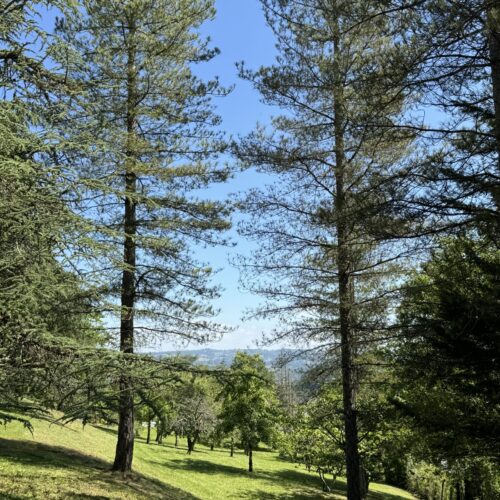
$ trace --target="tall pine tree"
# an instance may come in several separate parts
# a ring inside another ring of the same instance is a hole
[[[224,181],[229,173],[214,162],[214,157],[225,148],[217,129],[220,120],[211,112],[211,96],[226,94],[217,81],[202,82],[193,72],[193,64],[211,59],[216,53],[198,33],[199,26],[214,15],[213,0],[105,0],[82,1],[81,11],[60,20],[59,31],[72,46],[71,51],[61,51],[61,60],[68,59],[68,75],[86,87],[85,94],[71,102],[73,109],[65,125],[73,140],[81,145],[68,155],[77,165],[76,182],[84,188],[78,201],[80,209],[96,226],[92,236],[102,252],[94,269],[108,284],[108,294],[119,325],[119,348],[124,354],[124,371],[120,381],[119,430],[114,469],[127,473],[132,465],[134,433],[134,384],[126,371],[126,359],[134,352],[139,336],[173,337],[183,340],[201,342],[224,331],[210,320],[214,313],[209,301],[217,296],[217,289],[209,284],[212,269],[193,258],[192,245],[211,245],[221,241],[220,233],[228,228],[228,208],[223,202],[211,201],[199,193],[211,183]]]
[[[267,19],[275,34],[279,51],[276,65],[253,72],[242,69],[242,76],[252,81],[267,103],[285,108],[286,113],[273,119],[272,132],[259,130],[241,141],[236,150],[242,161],[278,178],[274,185],[251,192],[245,202],[251,220],[241,228],[243,234],[260,242],[254,258],[242,263],[248,287],[268,299],[257,315],[279,317],[279,325],[270,340],[291,339],[295,344],[322,352],[342,368],[345,450],[349,499],[360,499],[365,494],[358,448],[356,358],[367,346],[387,335],[387,316],[398,285],[393,281],[407,249],[397,242],[410,231],[412,224],[406,219],[406,196],[409,187],[404,158],[409,151],[410,135],[391,126],[402,120],[405,101],[403,65],[395,63],[405,58],[394,41],[403,25],[404,17],[391,23],[387,15],[379,15],[383,2],[331,0],[296,1],[262,0]]]

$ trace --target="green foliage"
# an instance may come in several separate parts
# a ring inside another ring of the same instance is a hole
[[[319,474],[324,489],[328,490],[333,486],[329,484],[326,476],[331,474],[334,479],[345,472],[344,447],[345,443],[342,394],[339,382],[329,382],[322,384],[321,389],[306,402],[298,406],[295,412],[287,418],[279,435],[278,448],[283,455],[295,462],[303,464],[308,470],[314,470]],[[381,371],[361,380],[358,388],[357,413],[359,432],[359,450],[366,481],[379,480],[403,486],[406,479],[406,465],[408,441],[410,437],[405,427],[392,419],[390,413],[394,411],[388,400],[387,384],[389,381],[387,372]]]
[[[271,442],[275,431],[275,427],[279,416],[279,405],[272,376],[259,355],[249,355],[243,352],[238,352],[233,361],[230,368],[231,376],[222,389],[220,396],[222,403],[220,418],[222,422],[222,427],[225,432],[230,432],[235,429],[239,431],[243,445],[249,450],[256,449],[261,441],[267,443]]]
[[[61,98],[74,92],[71,82],[63,77],[51,56],[48,33],[40,26],[39,9],[55,7],[66,11],[73,3],[64,1],[53,2],[19,1],[0,2],[0,89],[2,93],[0,110],[0,410],[20,412],[23,416],[17,418],[29,425],[26,419],[35,414],[51,418],[47,409],[57,406],[63,379],[67,388],[81,383],[82,359],[104,340],[99,330],[98,293],[75,269],[75,255],[82,250],[86,227],[81,218],[74,213],[67,204],[72,188],[57,157],[62,151],[63,138],[53,129],[64,109],[61,105]],[[13,418],[2,413],[4,423]]]
[[[230,173],[217,163],[217,155],[226,147],[218,130],[219,119],[212,111],[211,96],[227,92],[215,81],[203,82],[194,75],[193,65],[210,59],[217,53],[198,33],[200,25],[214,16],[212,0],[176,1],[131,0],[126,2],[84,0],[79,11],[69,13],[58,21],[58,32],[64,44],[57,54],[69,77],[84,89],[76,99],[68,100],[69,112],[59,125],[69,144],[64,153],[71,166],[78,195],[74,208],[88,218],[92,228],[88,233],[92,245],[89,265],[93,277],[98,278],[107,294],[110,331],[116,332],[123,311],[133,311],[135,343],[147,338],[171,337],[180,342],[202,342],[226,330],[209,320],[215,313],[210,303],[218,294],[218,288],[210,284],[213,269],[193,257],[193,246],[225,243],[221,233],[229,227],[228,206],[222,201],[210,201],[201,191],[212,184],[225,181]],[[128,249],[124,255],[124,243]]]
[[[418,91],[417,106],[436,109],[431,121],[414,117],[408,125],[421,129],[421,148],[414,167],[421,188],[415,191],[420,208],[430,222],[428,228],[431,232],[460,226],[472,230],[479,229],[493,241],[498,240],[499,230],[500,185],[498,181],[500,145],[499,70],[499,36],[500,18],[497,3],[493,1],[473,0],[459,0],[451,2],[443,0],[428,0],[411,4],[405,0],[397,0],[394,4],[396,14],[401,9],[411,12],[407,35],[403,47],[410,52],[408,86]]]
[[[484,499],[497,498],[500,492],[500,479],[494,464],[486,460],[472,458],[459,461],[451,467],[445,469],[441,466],[437,466],[424,462],[409,462],[407,474],[407,488],[421,498],[433,500],[457,500],[461,498],[475,498]]]
[[[277,445],[280,455],[296,463],[303,464],[307,470],[317,472],[321,480],[324,491],[330,491],[335,485],[336,478],[345,470],[345,464],[341,426],[338,421],[342,420],[337,416],[332,417],[325,400],[318,399],[300,407],[296,412],[285,420],[283,427],[277,438]],[[333,477],[333,484],[329,485],[326,477],[330,473]],[[324,416],[318,414],[319,409]],[[337,421],[337,427],[333,422]]]
[[[80,220],[69,211],[63,200],[63,186],[59,182],[59,168],[46,165],[40,158],[48,148],[41,135],[29,131],[35,118],[23,103],[16,101],[1,101],[0,106],[0,366],[1,408],[8,410],[17,410],[31,413],[43,410],[38,403],[50,404],[51,391],[47,387],[47,379],[54,370],[54,365],[62,360],[64,350],[94,346],[102,339],[95,328],[98,317],[93,311],[96,296],[80,277],[69,270],[65,252],[66,244],[70,239],[76,240]],[[30,403],[22,402],[27,396],[31,399]]]
[[[496,246],[481,238],[463,237],[441,240],[441,246],[408,285],[400,313],[404,331],[403,339],[396,345],[395,358],[399,383],[393,403],[409,421],[415,432],[415,444],[411,451],[414,456],[435,464],[444,473],[450,475],[466,489],[468,495],[478,489],[478,498],[490,498],[486,492],[499,479],[480,472],[498,465],[500,406],[497,389],[500,378],[497,361],[499,356],[498,333],[499,317],[498,302],[500,295],[498,276],[500,265],[500,254]]]
[[[401,367],[401,375],[408,387],[401,392],[401,403],[422,423],[439,434],[441,446],[451,452],[452,457],[466,456],[470,453],[495,456],[498,450],[499,420],[500,402],[497,389],[500,381],[500,373],[497,362],[499,354],[498,337],[500,288],[498,281],[500,254],[496,246],[480,239],[462,237],[443,241],[441,248],[409,284],[401,310],[401,317],[405,330],[404,340],[398,345],[397,360]]]

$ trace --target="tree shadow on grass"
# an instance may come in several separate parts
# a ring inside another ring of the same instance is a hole
[[[321,493],[320,487],[315,491],[308,489],[299,489],[289,492],[270,493],[264,490],[255,490],[257,489],[248,490],[239,494],[238,498],[242,500],[323,500],[346,499],[346,493],[333,488],[330,493]],[[368,500],[408,500],[404,497],[385,493],[371,491],[368,496]]]
[[[0,498],[19,500],[33,497],[33,493],[39,488],[40,497],[44,496],[51,482],[56,481],[57,492],[60,498],[84,499],[89,498],[96,500],[109,498],[105,493],[118,491],[126,498],[181,500],[196,500],[195,496],[151,478],[134,473],[126,477],[118,473],[111,472],[109,462],[67,448],[29,441],[0,439],[0,457],[14,467],[20,465],[12,476],[0,472]],[[81,486],[91,485],[94,492],[78,490]]]
[[[152,440],[148,445],[145,438],[141,437],[135,437],[135,442],[148,447],[156,447],[162,449],[169,449],[174,450],[177,452],[184,453],[189,456],[187,452],[188,450],[187,446],[180,444],[176,447],[172,444],[164,443],[159,444]],[[198,448],[195,448],[194,455],[204,455],[213,454],[217,452],[217,450],[211,451],[206,450]]]
[[[241,467],[234,466],[223,464],[218,464],[195,457],[191,457],[184,460],[169,460],[164,462],[156,460],[149,460],[150,463],[164,466],[174,469],[183,470],[203,474],[220,474],[228,476],[236,476],[254,479],[262,485],[261,481],[278,484],[285,483],[295,490],[289,493],[284,492],[276,493],[270,493],[263,489],[253,489],[246,492],[238,492],[238,498],[244,499],[267,500],[287,499],[285,500],[336,498],[332,495],[326,496],[322,494],[319,480],[310,475],[305,472],[295,471],[265,471],[257,470],[252,473]]]
[[[246,470],[240,467],[233,466],[222,464],[218,464],[205,460],[186,455],[186,459],[166,459],[168,460],[151,459],[145,460],[152,464],[164,466],[172,469],[183,470],[207,474],[216,474],[239,475],[245,476],[249,474]]]
[[[8,494],[1,491],[1,489],[0,488],[0,492],[2,500],[25,500],[25,497],[17,496],[19,495]]]
[[[264,490],[248,490],[239,494],[239,498],[242,500],[322,500],[326,499],[330,500],[339,499],[345,499],[345,496],[338,496],[333,493],[327,494],[322,494],[319,488],[315,491],[307,489],[297,488],[296,490],[289,492],[270,493]]]
[[[303,500],[346,498],[346,483],[341,479],[336,481],[334,485],[330,483],[332,490],[329,494],[322,493],[320,478],[301,469],[291,470],[263,471],[257,470],[251,473],[241,467],[216,463],[192,456],[185,459],[164,460],[150,459],[149,463],[175,469],[210,475],[217,474],[253,478],[257,481],[265,481],[270,483],[285,484],[292,491],[275,493],[269,492],[264,489],[252,489],[245,492],[238,492],[238,498],[244,499],[267,500]],[[370,491],[368,498],[372,500],[404,500],[400,495]]]
[[[251,489],[240,493],[239,498],[243,500],[313,500],[326,499],[330,500],[337,499],[341,499],[345,500],[347,495],[345,483],[336,481],[335,485],[330,485],[332,490],[328,493],[322,493],[319,482],[315,488],[304,484],[295,486],[292,491],[275,493],[264,490]],[[367,497],[368,500],[408,500],[407,498],[396,494],[370,491]]]
[[[205,460],[192,455],[183,459],[169,459],[163,460],[157,459],[148,459],[147,461],[152,464],[164,466],[173,469],[183,470],[205,474],[214,474],[235,475],[263,480],[268,480],[291,483],[295,483],[302,486],[306,485],[314,487],[320,485],[319,479],[312,475],[306,472],[289,470],[281,471],[267,471],[261,470],[257,467],[252,473],[248,472],[246,468],[239,466],[235,466],[224,464],[220,464]]]
[[[303,469],[296,468],[295,470],[280,470],[267,473],[268,476],[273,476],[274,481],[283,482],[291,485],[295,485],[303,490],[283,494],[275,495],[264,492],[255,493],[250,491],[251,495],[247,497],[243,496],[241,498],[253,498],[267,500],[276,499],[280,498],[297,500],[302,498],[306,499],[323,498],[345,498],[347,494],[347,486],[345,480],[341,478],[336,480],[334,484],[331,480],[328,483],[332,491],[328,494],[323,494],[321,483],[319,476],[307,472]],[[409,500],[399,495],[390,493],[374,491],[370,490],[367,498],[370,500]]]
[[[93,428],[106,432],[115,436],[117,436],[117,430],[113,428],[107,427],[103,425],[91,424]]]
[[[15,440],[0,438],[0,457],[18,463],[29,465],[39,466],[45,468],[55,467],[72,468],[79,469],[83,466],[91,467],[97,469],[109,469],[110,466],[108,462],[61,446],[49,445],[33,441]]]

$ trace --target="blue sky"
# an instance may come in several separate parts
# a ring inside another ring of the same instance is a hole
[[[238,78],[236,67],[236,62],[243,61],[250,69],[273,63],[276,52],[273,35],[266,24],[259,0],[216,0],[217,15],[214,21],[206,23],[203,27],[203,33],[210,37],[214,46],[221,50],[221,54],[210,62],[197,69],[197,73],[204,78],[219,77],[223,85],[228,86],[234,85],[234,90],[228,97],[218,99],[215,103],[223,121],[223,129],[235,136],[246,134],[254,128],[257,122],[268,123],[273,110],[260,102],[260,96],[249,83]],[[270,323],[253,321],[242,323],[241,318],[245,310],[258,304],[259,298],[240,290],[238,283],[238,270],[229,264],[230,257],[236,254],[247,254],[250,250],[250,243],[238,238],[235,227],[231,232],[232,239],[237,245],[233,248],[219,248],[200,251],[199,256],[221,270],[216,277],[216,281],[221,284],[224,289],[221,297],[215,305],[221,309],[218,321],[236,328],[233,332],[226,335],[222,341],[208,345],[215,348],[238,348],[251,347],[258,338],[263,330],[271,327]],[[231,193],[241,192],[263,181],[253,170],[237,174],[226,186],[218,186],[213,189],[213,197],[223,198]],[[239,220],[236,214],[235,223]]]

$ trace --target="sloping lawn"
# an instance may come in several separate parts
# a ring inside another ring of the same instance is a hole
[[[283,500],[345,498],[345,482],[338,480],[334,493],[322,494],[317,476],[288,462],[279,459],[275,453],[262,451],[254,454],[255,473],[246,473],[247,457],[240,451],[231,458],[227,450],[217,449],[212,451],[200,445],[192,456],[187,455],[184,443],[176,449],[170,439],[162,446],[146,444],[143,439],[137,439],[134,456],[134,474],[125,480],[118,474],[109,471],[114,452],[116,435],[111,429],[74,424],[63,427],[36,420],[34,437],[17,422],[0,429],[0,498],[5,499],[148,499],[185,500],[194,499],[219,500],[226,499]],[[414,498],[404,491],[384,485],[372,484],[369,498],[373,500],[394,500]]]

